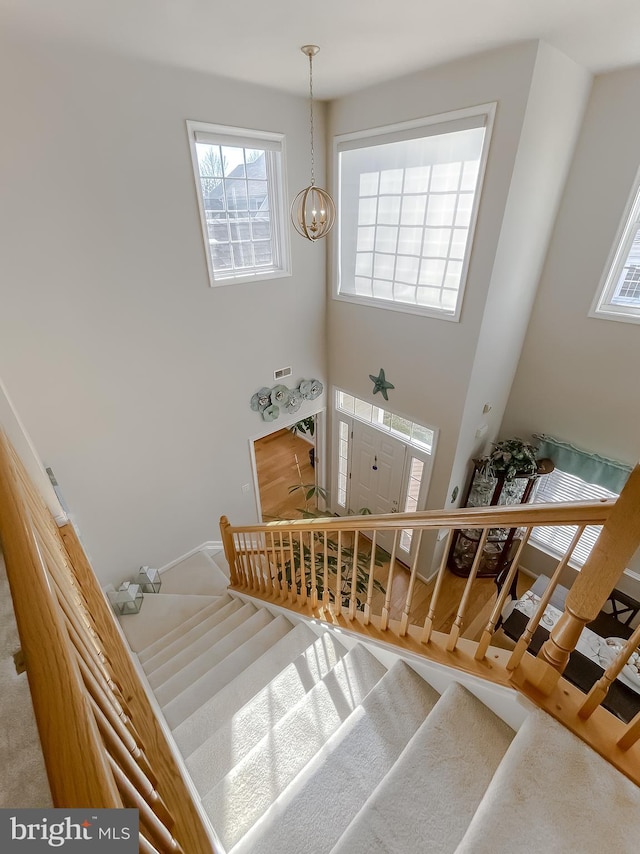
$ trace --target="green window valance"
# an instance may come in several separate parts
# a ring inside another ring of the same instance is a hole
[[[615,493],[620,493],[631,471],[631,466],[579,449],[568,443],[545,435],[535,436],[539,441],[537,452],[538,459],[550,458],[558,469],[578,477],[588,483],[596,484]]]

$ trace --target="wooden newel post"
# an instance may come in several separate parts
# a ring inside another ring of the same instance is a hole
[[[563,671],[585,625],[596,617],[640,544],[640,463],[632,472],[609,516],[589,556],[567,596],[565,611],[552,630],[548,639],[538,655],[560,673]]]
[[[230,571],[230,582],[232,586],[238,584],[238,580],[236,568],[236,554],[233,537],[230,531],[231,526],[227,517],[223,515],[220,519],[220,525],[221,537],[226,558]]]

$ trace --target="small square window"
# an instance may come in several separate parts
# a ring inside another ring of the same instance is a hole
[[[290,274],[290,254],[284,202],[286,196],[284,162],[284,135],[187,121],[210,282],[212,286],[282,277]]]

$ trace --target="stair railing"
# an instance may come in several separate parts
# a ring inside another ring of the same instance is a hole
[[[428,658],[500,684],[517,688],[579,735],[636,782],[640,782],[640,713],[626,724],[600,706],[610,686],[640,641],[639,627],[587,697],[560,675],[586,623],[597,616],[640,542],[640,466],[636,467],[617,501],[523,505],[414,513],[320,518],[280,521],[248,526],[232,526],[224,516],[220,523],[225,553],[230,567],[232,588],[314,618],[398,645]],[[491,644],[524,549],[534,529],[539,526],[575,526],[575,536],[559,560],[538,607],[512,652]],[[391,615],[391,587],[398,568],[397,545],[404,530],[419,538],[445,531],[447,536],[424,622],[413,618],[417,564],[409,567],[404,606]],[[520,528],[519,545],[478,642],[463,637],[487,538],[494,528]],[[583,531],[588,524],[602,527],[598,541],[568,594],[565,612],[536,658],[528,652],[529,644]],[[449,552],[455,530],[476,529],[479,543],[448,633],[434,631],[437,615],[451,604],[441,602]],[[381,532],[391,533],[393,545],[382,566],[377,559],[377,539]],[[369,550],[360,550],[366,540],[372,541]],[[386,588],[384,596],[376,585]]]
[[[0,538],[53,805],[62,808],[136,808],[139,812],[139,850],[145,854],[214,854],[214,847],[140,680],[111,608],[96,579],[71,523],[59,530],[2,430],[0,430]]]

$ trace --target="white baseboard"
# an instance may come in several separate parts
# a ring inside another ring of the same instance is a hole
[[[159,568],[159,573],[162,574],[188,558],[201,551],[210,552],[216,552],[222,550],[223,546],[222,541],[207,541],[202,544],[192,549],[188,552],[178,557],[169,563]]]

